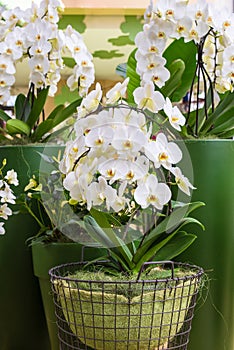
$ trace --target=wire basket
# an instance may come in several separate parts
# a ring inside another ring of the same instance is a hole
[[[66,264],[55,267],[49,271],[53,291],[60,346],[60,350],[70,349],[79,350],[88,350],[92,349],[99,350],[170,350],[174,349],[181,350],[187,349],[196,299],[201,286],[203,271],[200,267],[171,262],[153,262],[149,264],[165,265],[171,269],[170,277],[153,280],[141,280],[141,271],[135,281],[86,281],[70,277],[77,271],[83,268],[83,263]],[[174,270],[179,267],[187,273],[182,277],[174,277]]]

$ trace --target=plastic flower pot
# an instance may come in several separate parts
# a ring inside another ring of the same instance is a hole
[[[192,318],[198,292],[200,287],[203,270],[198,267],[181,264],[175,265],[182,267],[188,271],[183,277],[173,277],[174,263],[170,262],[172,272],[170,277],[153,280],[143,280],[139,279],[132,281],[87,281],[86,288],[83,280],[74,278],[71,274],[82,267],[81,263],[61,265],[50,270],[52,286],[54,297],[61,349],[87,349],[88,346],[95,350],[114,349],[118,350],[155,349],[187,349]],[[120,294],[120,290],[125,291]]]
[[[205,210],[196,211],[195,217],[203,223],[205,227],[205,232],[198,235],[197,239],[191,247],[184,253],[178,257],[178,260],[186,261],[203,267],[208,272],[210,283],[206,292],[204,288],[204,296],[201,300],[201,307],[198,308],[194,318],[189,347],[190,350],[204,350],[211,349],[213,350],[234,349],[234,280],[233,276],[234,262],[234,236],[233,232],[234,222],[234,183],[233,179],[234,169],[234,140],[208,139],[200,139],[198,140],[186,140],[186,145],[192,162],[194,173],[194,179],[193,184],[197,188],[193,193],[192,200],[197,200],[198,198],[205,203]],[[208,291],[208,296],[205,295]]]
[[[24,214],[18,213],[10,217],[6,222],[5,227],[6,233],[0,237],[0,268],[2,281],[0,291],[0,350],[7,350],[19,349],[30,350],[45,350],[50,349],[49,340],[38,281],[33,272],[31,249],[27,244],[27,240],[34,235],[38,233],[39,226],[33,218],[28,214]],[[45,152],[51,155],[57,155],[58,150],[58,146],[32,145],[23,145],[11,146],[0,146],[0,163],[5,157],[7,161],[6,169],[13,169],[18,172],[19,185],[15,189],[16,196],[22,194],[24,189],[33,173],[39,170],[41,159],[40,153]],[[19,208],[12,208],[13,211]]]
[[[32,253],[34,273],[37,277],[39,282],[40,288],[44,309],[46,320],[50,341],[51,350],[59,350],[58,332],[58,328],[56,324],[55,310],[53,300],[53,296],[51,291],[51,287],[49,275],[49,270],[53,267],[59,264],[73,262],[79,259],[91,260],[96,258],[102,254],[104,250],[91,247],[86,247],[84,250],[82,245],[74,242],[75,243],[37,243],[32,245]]]

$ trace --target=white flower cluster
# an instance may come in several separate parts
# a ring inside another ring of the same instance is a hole
[[[2,219],[7,220],[8,216],[12,215],[12,210],[9,208],[8,203],[11,204],[15,204],[15,200],[16,198],[11,188],[11,185],[18,186],[19,183],[17,177],[17,173],[12,169],[13,170],[8,170],[5,176],[4,176],[2,171],[6,164],[6,159],[5,161],[4,159],[2,168],[0,170],[1,179],[0,180],[0,235],[6,234],[5,233],[4,224],[5,223],[1,221]]]
[[[213,4],[208,4],[203,0],[199,0],[195,3],[189,3],[189,1],[161,0],[157,0],[156,5],[151,2],[150,6],[147,8],[143,30],[136,35],[135,41],[137,48],[136,56],[137,64],[136,72],[140,75],[143,85],[150,81],[161,88],[170,77],[170,73],[165,66],[166,61],[163,55],[164,50],[172,40],[183,38],[185,42],[193,41],[198,45],[205,40],[202,56],[204,66],[210,77],[215,84],[215,89],[222,93],[228,90],[233,91],[234,71],[234,14],[226,9],[215,8]]]
[[[63,158],[60,163],[59,169],[64,175],[63,186],[70,194],[70,204],[86,205],[88,210],[96,206],[109,211],[119,212],[125,209],[132,211],[138,204],[142,209],[151,206],[157,210],[161,210],[166,203],[171,199],[171,190],[162,177],[162,169],[170,171],[180,189],[188,195],[193,187],[189,181],[182,173],[179,167],[175,166],[182,158],[182,153],[177,144],[168,139],[166,135],[161,131],[157,134],[155,140],[152,136],[152,125],[142,110],[129,108],[126,104],[119,104],[98,110],[99,102],[102,95],[101,87],[98,83],[96,87],[86,98],[86,110],[93,113],[81,116],[75,123],[75,139],[67,142]],[[117,102],[126,86],[127,80],[113,88],[108,94],[108,100]]]
[[[33,2],[30,9],[22,10],[18,7],[14,9],[2,11],[0,15],[0,103],[4,104],[9,100],[10,94],[10,89],[15,81],[16,63],[27,58],[30,70],[29,84],[33,83],[37,89],[49,86],[49,95],[53,96],[57,89],[57,84],[61,78],[61,71],[64,67],[63,54],[68,53],[75,61],[75,65],[71,76],[68,80],[68,84],[71,89],[78,88],[78,78],[80,82],[80,87],[79,91],[80,95],[84,95],[94,80],[94,68],[91,55],[87,49],[80,34],[69,26],[64,30],[58,29],[59,12],[63,7],[61,0],[43,0],[39,6]]]

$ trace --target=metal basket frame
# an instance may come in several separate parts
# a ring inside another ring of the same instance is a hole
[[[197,266],[169,261],[163,262],[150,262],[144,264],[135,281],[86,281],[72,278],[68,276],[84,266],[86,262],[64,264],[53,268],[49,271],[52,286],[58,330],[58,336],[61,350],[145,350],[186,350],[189,340],[189,336],[197,298],[202,283],[203,269]],[[152,280],[141,279],[141,273],[148,264],[153,265],[171,267],[171,277]],[[190,273],[182,277],[175,277],[174,268],[180,267]],[[130,297],[122,297],[112,291],[127,287]],[[137,289],[139,294],[135,299],[131,297],[131,292]],[[87,282],[88,288],[84,290],[83,282]]]

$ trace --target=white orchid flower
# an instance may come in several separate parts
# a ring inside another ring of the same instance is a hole
[[[87,209],[90,210],[92,206],[99,206],[105,202],[106,207],[109,212],[110,208],[115,201],[117,196],[117,191],[109,185],[104,177],[100,176],[98,179],[98,182],[92,182],[89,186],[87,192]]]
[[[64,156],[61,161],[59,165],[59,170],[64,174],[66,174],[72,170],[74,166],[76,161],[88,150],[85,146],[85,139],[83,135],[79,136],[81,137],[77,137],[74,141],[69,141],[66,143],[66,147],[64,152]]]
[[[0,235],[4,235],[5,234],[5,230],[3,226],[5,224],[2,222],[0,222]]]
[[[169,98],[167,96],[166,101],[166,102],[164,106],[164,111],[167,116],[172,127],[179,131],[181,130],[181,126],[185,125],[186,120],[184,116],[180,111],[178,107],[176,106],[173,107],[171,102]]]
[[[126,97],[127,86],[129,82],[129,78],[127,78],[122,82],[123,83],[119,82],[112,88],[106,93],[106,97],[107,99],[106,103],[109,104],[113,104],[122,99],[125,97]]]
[[[155,207],[157,209],[161,210],[166,203],[168,203],[171,197],[171,192],[169,188],[166,184],[162,183],[159,183],[157,178],[154,174],[150,174],[146,179],[145,181],[140,183],[137,187],[134,193],[134,197],[136,201],[143,209],[146,208],[151,205]]]
[[[184,1],[180,1],[178,2],[174,0],[158,0],[155,7],[153,8],[153,12],[157,14],[158,17],[164,19],[162,20],[166,20],[174,22],[181,18],[185,15],[186,7],[186,2]]]
[[[120,126],[116,128],[114,133],[113,136],[112,145],[117,151],[121,153],[125,153],[134,155],[135,154],[143,147],[147,140],[146,136],[143,132],[143,131],[138,128],[134,126],[132,126],[120,125]]]
[[[10,187],[6,182],[4,188],[5,189],[0,190],[1,203],[6,203],[15,204],[15,201],[16,197],[13,193]]]
[[[112,203],[111,206],[114,210],[116,212],[118,212],[122,210],[127,206],[129,207],[129,204],[130,200],[124,196],[127,186],[127,181],[125,181],[121,183],[118,190],[118,194],[115,199]]]
[[[136,105],[137,104],[138,108],[147,109],[152,112],[157,112],[163,108],[165,101],[164,97],[163,96],[160,92],[156,91],[154,91],[154,83],[150,82],[141,87],[136,88],[133,94]]]
[[[182,173],[180,168],[178,167],[171,167],[170,170],[171,172],[175,177],[176,184],[178,185],[179,189],[188,195],[190,195],[190,189],[196,189],[190,182],[187,177],[185,177]]]
[[[77,109],[78,114],[78,118],[82,118],[88,114],[96,110],[98,107],[102,97],[102,91],[100,83],[97,83],[94,90],[93,90],[84,98],[83,99],[81,104]]]
[[[94,148],[98,148],[103,150],[101,151],[105,151],[109,144],[112,139],[113,135],[113,129],[109,126],[107,125],[105,126],[106,125],[102,126],[91,129],[85,137],[85,143],[87,147]]]
[[[6,220],[8,219],[8,216],[12,215],[12,210],[8,207],[6,203],[0,206],[0,218],[2,218]]]
[[[12,184],[13,185],[18,186],[19,182],[17,177],[17,173],[12,169],[10,170],[8,170],[7,173],[4,178],[7,180],[8,184]]]
[[[162,166],[167,169],[170,169],[171,165],[174,164],[178,163],[182,158],[182,153],[179,147],[176,143],[172,142],[168,142],[167,138],[163,133],[159,133],[156,137],[156,141],[150,140],[145,147],[145,153],[148,158],[152,161],[153,161],[156,168],[158,168]]]

